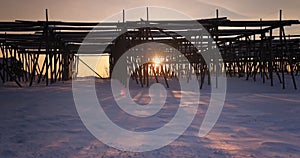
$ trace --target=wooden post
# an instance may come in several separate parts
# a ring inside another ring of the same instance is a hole
[[[155,69],[153,65],[151,65],[152,70],[157,84],[158,82],[159,84],[157,76]]]
[[[169,88],[169,84],[168,83],[167,78],[163,69],[163,65],[161,65],[161,71],[163,75],[167,88]]]
[[[39,55],[38,53],[37,56],[34,54],[34,58],[35,56],[34,61],[33,70],[31,76],[30,82],[29,86],[32,86],[33,81],[35,77],[36,68],[38,63]]]
[[[280,65],[282,78],[282,88],[285,89],[285,81],[284,66],[284,56],[283,41],[283,33],[282,18],[282,11],[281,9],[279,14],[280,24],[280,30],[279,28],[280,34],[280,42],[281,48],[280,46],[281,56],[281,61]]]
[[[147,8],[147,23],[149,20],[149,10],[147,6],[146,10]]]
[[[149,73],[148,68],[149,66],[147,62],[146,66],[145,70],[146,68],[146,82],[148,88],[149,86]]]
[[[125,10],[123,8],[123,23],[125,23]]]
[[[142,72],[143,66],[141,66],[143,65],[139,66],[139,75],[141,86],[142,88],[143,86],[143,77],[142,79],[143,75]]]
[[[268,65],[269,69],[269,74],[271,81],[271,86],[275,85],[274,84],[273,81],[274,83],[273,78],[273,59],[274,61],[273,52],[272,43],[273,39],[272,41],[273,35],[272,30],[270,30],[270,40],[269,38],[270,43],[270,47],[269,49],[270,53],[269,66]]]
[[[216,67],[216,74],[215,72],[216,78],[216,88],[218,88],[218,83],[219,67],[219,60],[218,55],[214,54],[214,64]],[[219,35],[218,23],[215,27],[216,35],[215,43],[216,45],[216,49],[218,49],[219,45],[218,47]],[[218,20],[219,16],[219,11],[217,8],[216,13],[216,17]]]
[[[45,56],[46,62],[46,71],[45,75],[46,79],[46,86],[48,86],[49,82],[49,70],[48,72],[49,67],[50,63],[49,65],[50,61],[48,60],[50,60],[49,51],[49,46],[48,31],[49,33],[48,26],[48,9],[46,9],[46,21],[44,26],[44,30],[46,42],[46,58]]]

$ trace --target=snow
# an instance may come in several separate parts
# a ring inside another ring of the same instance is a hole
[[[228,78],[228,87],[225,105],[217,123],[209,134],[204,137],[198,137],[198,132],[210,98],[210,87],[205,85],[201,93],[200,103],[197,114],[192,124],[182,136],[168,146],[152,151],[139,153],[120,151],[110,147],[99,141],[86,129],[77,112],[74,104],[71,81],[54,84],[48,87],[40,86],[19,88],[10,83],[0,87],[0,157],[72,157],[76,158],[95,157],[222,157],[300,157],[300,90],[294,90],[289,80],[285,91],[277,82],[272,88],[268,83],[264,84],[259,80],[255,82],[251,80],[247,81],[241,78]],[[126,129],[137,131],[151,130],[162,126],[170,120],[174,114],[163,109],[159,117],[138,119],[132,116],[121,117],[122,112],[116,110],[116,104],[109,92],[110,84],[109,80],[100,80],[96,81],[96,88],[99,95],[109,117],[113,122]],[[140,104],[146,104],[150,101],[146,93],[148,88],[142,88],[133,82],[130,92],[135,101]],[[167,91],[170,95],[166,100],[173,104],[178,102],[178,91],[171,86]],[[298,75],[297,80],[300,85],[300,79]],[[134,143],[127,139],[128,144]]]

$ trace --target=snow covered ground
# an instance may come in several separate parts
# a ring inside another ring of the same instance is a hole
[[[61,83],[55,84],[48,87],[39,86],[28,88],[18,88],[14,86],[7,85],[0,87],[0,157],[6,158],[13,157],[68,157],[72,158],[99,157],[215,157],[300,157],[300,90],[293,90],[292,85],[288,85],[286,90],[282,90],[278,83],[273,88],[267,84],[262,84],[261,81],[254,82],[236,78],[229,78],[226,100],[222,113],[216,125],[208,135],[202,138],[197,136],[200,125],[208,103],[210,94],[209,88],[206,84],[201,93],[201,105],[192,124],[184,134],[174,142],[167,146],[157,150],[141,153],[125,152],[117,150],[106,145],[96,139],[85,127],[80,119],[75,107],[72,92],[72,87],[71,82]],[[133,130],[143,130],[162,125],[167,122],[172,115],[167,113],[159,120],[142,122],[131,117],[127,118],[119,117],[119,113],[114,110],[113,98],[107,89],[110,88],[109,80],[97,80],[97,91],[99,95],[106,99],[103,102],[113,121],[123,127]],[[136,102],[143,104],[148,102],[149,98],[145,92],[147,88],[141,88],[137,85],[132,88],[131,92]],[[168,93],[174,93],[172,87],[167,89]],[[175,93],[172,98],[167,98],[173,101],[177,99]],[[300,78],[297,77],[298,84],[300,84]]]

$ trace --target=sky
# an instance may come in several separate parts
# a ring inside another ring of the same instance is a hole
[[[77,21],[100,21],[113,15],[125,9],[144,6],[154,6],[165,7],[177,10],[197,19],[215,16],[215,9],[220,9],[220,16],[227,16],[231,19],[257,19],[261,18],[266,19],[277,19],[279,10],[282,9],[284,14],[284,19],[300,19],[300,0],[208,0],[133,0],[84,0],[86,1],[78,0],[1,0],[0,11],[0,21],[10,21],[18,19],[27,20],[41,20],[45,19],[45,9],[48,8],[50,20]],[[156,14],[155,12],[150,14]]]

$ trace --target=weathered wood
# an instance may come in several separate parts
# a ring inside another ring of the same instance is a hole
[[[127,21],[123,23],[109,22],[100,24],[92,22],[71,22],[49,21],[47,16],[45,21],[24,21],[18,20],[14,22],[0,22],[0,41],[3,58],[13,57],[23,63],[24,69],[22,76],[18,76],[16,80],[30,80],[31,86],[35,74],[38,74],[38,84],[43,77],[48,85],[48,79],[53,83],[60,79],[67,80],[70,78],[69,69],[71,62],[84,40],[90,44],[86,46],[88,54],[97,54],[105,52],[112,55],[110,62],[112,68],[119,57],[123,54],[125,49],[115,49],[119,43],[123,43],[124,48],[131,47],[148,42],[164,43],[174,48],[184,54],[195,66],[200,68],[196,70],[200,75],[201,88],[207,73],[208,81],[210,85],[210,73],[216,73],[216,84],[218,83],[217,78],[222,66],[229,75],[241,77],[245,76],[247,80],[252,77],[255,81],[259,73],[264,83],[270,81],[272,87],[274,84],[273,77],[273,73],[280,74],[278,78],[282,83],[284,89],[285,87],[285,75],[291,75],[294,86],[296,89],[296,81],[295,76],[299,72],[299,68],[294,68],[300,65],[300,54],[299,39],[300,35],[292,35],[287,38],[283,29],[288,26],[300,24],[299,20],[271,20],[265,21],[261,20],[257,21],[232,21],[224,17],[218,17],[210,19],[199,19],[195,21],[189,20],[167,21]],[[219,61],[214,59],[212,63],[204,63],[199,56],[203,53],[209,53],[211,47],[216,44],[217,45],[224,59],[224,65],[220,65]],[[140,83],[149,86],[149,74],[152,68],[144,67],[144,69],[133,70],[139,78],[145,81]],[[37,58],[43,54],[45,58],[41,68],[37,62]],[[167,73],[166,62],[162,71],[164,77],[168,78],[169,69]],[[9,74],[3,73],[0,77],[5,83],[9,78]],[[198,34],[204,28],[199,28],[197,22],[207,29],[209,34],[206,33]],[[121,30],[127,32],[121,35],[122,40],[117,41],[116,37],[120,36]],[[2,66],[9,70],[8,64],[3,59]],[[95,31],[91,37],[87,38],[86,37],[91,29]],[[275,29],[279,29],[279,35],[274,37],[273,32]],[[172,30],[173,29],[184,34],[184,38]],[[144,22],[147,27],[137,29]],[[179,62],[175,65],[179,71],[179,66],[183,64]],[[155,70],[153,70],[156,81],[158,81]],[[216,41],[211,43],[210,36]],[[182,75],[173,73],[171,76]],[[285,69],[287,65],[290,70]]]

